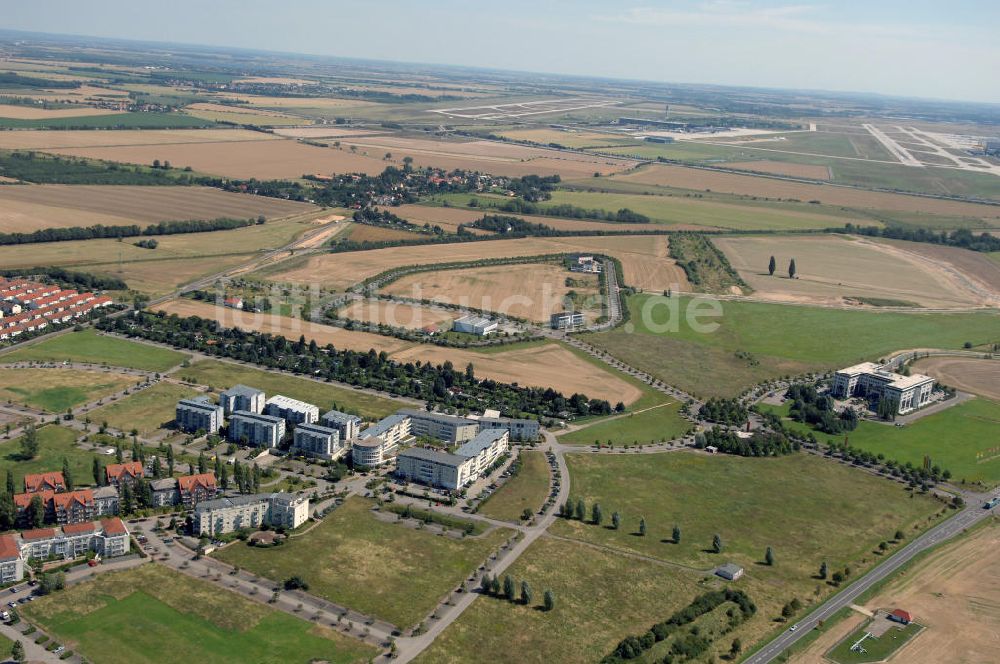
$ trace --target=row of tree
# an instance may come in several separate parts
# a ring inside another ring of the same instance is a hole
[[[128,237],[166,235],[236,229],[264,222],[263,216],[256,219],[242,219],[222,218],[210,220],[167,221],[143,227],[137,225],[119,226],[107,226],[99,224],[86,227],[72,227],[48,228],[30,232],[0,233],[0,245],[10,245],[110,238],[118,239]]]
[[[502,584],[498,576],[492,576],[486,572],[480,580],[480,592],[483,594],[505,599],[511,602],[516,602],[526,606],[531,606],[534,600],[534,594],[528,582],[524,580],[519,584],[521,592],[518,596],[518,585],[510,575],[505,575]],[[546,611],[551,611],[555,606],[555,595],[550,589],[546,589],[543,594],[543,603],[542,608]]]

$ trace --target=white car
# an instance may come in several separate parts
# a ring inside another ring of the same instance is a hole
[[[790,633],[791,632],[795,632],[798,628],[798,625],[794,625],[789,628]]]

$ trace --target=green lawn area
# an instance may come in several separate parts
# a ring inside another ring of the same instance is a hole
[[[196,395],[198,391],[193,388],[168,382],[161,382],[120,400],[98,408],[89,413],[92,422],[98,426],[105,421],[112,427],[128,433],[135,427],[142,434],[148,434],[172,422],[175,418],[177,401]]]
[[[589,521],[559,520],[549,532],[707,570],[727,561],[746,567],[748,576],[780,588],[813,591],[818,566],[826,559],[832,570],[849,564],[854,570],[872,563],[878,557],[871,552],[880,541],[890,539],[898,528],[909,535],[926,526],[943,505],[928,496],[911,496],[899,485],[822,458],[804,454],[767,458],[747,458],[675,452],[662,454],[568,455],[573,497],[585,499]],[[604,526],[590,524],[590,507],[595,502],[600,503],[604,516]],[[767,547],[773,547],[777,563],[772,568],[761,564]],[[723,539],[723,554],[710,552],[715,533]],[[610,528],[611,513],[621,513],[622,527],[616,531]],[[674,524],[681,528],[681,544],[671,541]],[[639,519],[646,518],[647,536],[638,536]]]
[[[860,647],[866,652],[852,652],[850,647],[865,635],[868,625],[853,632],[827,653],[826,657],[840,664],[857,664],[881,662],[887,659],[922,631],[923,627],[916,623],[912,623],[899,629],[894,628],[877,638],[870,637],[864,640]]]
[[[498,519],[519,522],[524,509],[529,509],[534,513],[542,506],[548,494],[550,474],[548,463],[543,452],[526,450],[520,453],[521,468],[518,474],[510,479],[498,490],[488,498],[478,512],[482,515]]]
[[[197,128],[215,126],[214,122],[179,113],[124,113],[118,114],[40,119],[22,119],[0,118],[0,128],[9,129],[40,129],[44,128],[61,129],[113,129],[117,128],[138,129]]]
[[[544,664],[555,662],[597,662],[610,653],[623,637],[644,632],[654,623],[666,618],[706,589],[699,588],[698,576],[685,574],[647,561],[633,559],[563,540],[540,538],[507,570],[519,586],[521,580],[527,580],[534,593],[534,605],[540,604],[545,589],[553,590],[556,604],[552,612],[548,612],[490,597],[480,597],[414,661],[420,664],[465,664],[473,652],[478,662],[516,662]]]
[[[20,491],[23,486],[23,476],[27,474],[62,470],[62,461],[64,457],[68,460],[74,481],[76,485],[93,484],[92,464],[95,454],[76,447],[74,443],[79,433],[74,430],[51,424],[38,428],[39,450],[35,458],[28,460],[21,460],[20,438],[5,443],[3,452],[0,456],[0,472],[5,476],[7,470],[13,471],[15,486]],[[108,457],[100,457],[106,462]]]
[[[4,635],[0,634],[0,658],[8,659],[11,655],[12,650],[14,643],[13,641]]]
[[[0,362],[33,361],[58,362],[67,361],[102,364],[162,372],[180,364],[187,356],[180,352],[99,334],[91,329],[63,334],[0,356]]]
[[[231,363],[212,360],[201,360],[182,370],[179,374],[219,390],[223,390],[240,383],[262,389],[267,395],[280,394],[316,404],[322,413],[331,408],[358,414],[368,420],[379,419],[408,405],[402,402],[368,394],[355,390],[278,373],[265,371]]]
[[[326,661],[332,664],[347,664],[366,661],[376,653],[373,648],[306,621],[243,598],[210,583],[193,579],[158,565],[148,565],[128,571],[107,573],[25,606],[21,610],[66,646],[79,652],[91,661],[112,664],[157,663],[165,659],[240,664]]]
[[[510,531],[497,529],[481,537],[457,540],[410,528],[396,523],[380,521],[370,514],[371,502],[353,496],[309,533],[292,539],[280,547],[269,549],[254,548],[242,543],[236,543],[214,554],[219,559],[265,577],[279,581],[298,574],[308,583],[313,594],[387,620],[402,628],[412,626],[423,620],[441,598],[458,585],[510,535]]]
[[[78,406],[118,392],[136,383],[137,377],[99,371],[81,371],[65,369],[21,369],[5,368],[0,364],[0,400],[9,400],[51,412],[63,412],[68,408]]]
[[[995,313],[910,313],[853,310],[734,301],[720,301],[721,317],[701,317],[700,322],[719,325],[714,331],[696,332],[688,319],[690,297],[668,298],[643,293],[629,298],[630,323],[610,331],[585,335],[585,339],[626,362],[680,388],[704,396],[732,396],[761,381],[809,370],[838,368],[891,353],[904,347],[959,348],[967,341],[975,345],[1000,341],[1000,316]],[[675,319],[667,306],[674,301],[680,314]]]
[[[664,405],[654,406],[640,412],[603,420],[578,430],[559,436],[559,442],[567,444],[591,445],[598,441],[602,443],[612,442],[617,445],[632,444],[646,444],[676,438],[686,433],[692,425],[679,414],[681,403],[672,402]]]

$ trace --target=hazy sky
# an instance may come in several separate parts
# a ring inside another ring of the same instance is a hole
[[[668,81],[856,91],[1000,103],[1000,42],[996,39],[1000,16],[999,0],[873,0],[783,1],[591,0],[412,1],[398,0],[174,0],[152,4],[139,0],[2,0],[3,16],[0,28],[240,47],[314,54]]]

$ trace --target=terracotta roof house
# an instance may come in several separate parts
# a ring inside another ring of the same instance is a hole
[[[212,499],[216,497],[218,491],[215,478],[212,473],[205,473],[179,477],[177,479],[177,486],[180,498],[181,504],[191,507],[202,501]]]
[[[910,613],[901,609],[894,609],[888,616],[889,619],[902,624],[907,625],[912,621],[912,617]]]
[[[109,464],[105,469],[107,483],[114,486],[118,486],[123,482],[133,483],[144,475],[143,464],[137,460],[120,464]]]
[[[24,475],[24,492],[30,494],[45,491],[51,491],[58,492],[66,490],[66,485],[62,472],[45,472],[47,473],[29,474]]]

